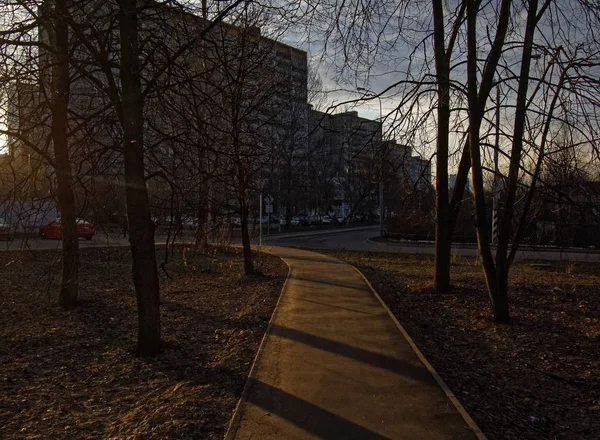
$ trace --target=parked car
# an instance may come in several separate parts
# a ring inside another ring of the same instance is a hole
[[[41,238],[60,238],[62,234],[61,218],[59,217],[52,222],[48,224],[41,226],[39,232]],[[82,219],[76,219],[76,233],[78,237],[84,238],[87,240],[91,240],[94,236],[96,232],[95,228],[93,224]]]
[[[0,218],[0,238],[3,238],[7,240],[12,240],[14,231],[12,225],[2,218]]]
[[[331,224],[333,222],[332,218],[328,215],[326,215],[321,218],[321,223],[327,225]]]
[[[309,224],[312,225],[316,225],[321,224],[321,217],[317,215],[312,215],[308,217],[309,219]]]
[[[365,218],[366,217],[362,214],[354,214],[352,218],[352,221],[355,222],[360,222],[364,220]]]
[[[300,214],[296,217],[299,219],[299,223],[303,225],[310,225],[310,219],[308,215],[304,214]]]
[[[291,218],[290,223],[293,226],[298,226],[301,222],[300,218],[296,216],[295,216]],[[281,216],[279,221],[280,225],[285,226],[286,224],[286,218],[285,216]]]

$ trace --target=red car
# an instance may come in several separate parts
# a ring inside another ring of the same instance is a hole
[[[43,238],[61,238],[61,219],[57,218],[56,220],[46,225],[40,227],[39,235]],[[96,232],[94,225],[81,219],[77,219],[76,230],[77,236],[85,238],[87,240],[91,240]]]

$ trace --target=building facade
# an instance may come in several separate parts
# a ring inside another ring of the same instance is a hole
[[[307,150],[307,53],[262,35],[255,21],[236,26],[223,23],[216,25],[190,13],[158,5],[140,13],[140,44],[145,126],[144,136],[146,171],[149,176],[148,185],[153,206],[157,211],[169,209],[175,192],[178,209],[194,216],[202,203],[219,212],[218,205],[229,205],[232,210],[240,209],[239,196],[250,197],[264,186],[264,181],[279,182],[286,169],[286,158],[291,154],[296,157]],[[115,97],[119,96],[119,43],[117,22],[109,19],[118,12],[115,2],[91,1],[72,13],[72,20],[84,26],[89,23],[103,30],[86,45],[72,35],[73,51],[69,119],[71,158],[78,174],[80,185],[97,188],[94,204],[109,211],[124,210],[123,185],[122,132]],[[41,112],[32,112],[25,118],[9,118],[10,130],[22,130],[26,120],[43,129],[47,137],[50,120],[48,101],[51,82],[51,58],[42,51],[39,57],[39,81],[32,85]],[[22,160],[31,156],[27,143],[16,138],[9,141],[10,156]],[[49,27],[42,26],[38,36],[43,43],[50,43]],[[21,102],[32,93],[21,91],[15,95],[15,102]],[[44,147],[51,158],[52,153],[50,144]],[[37,138],[34,143],[41,146],[42,140]],[[20,103],[13,108],[24,108]]]
[[[309,165],[308,192],[313,196],[308,205],[313,211],[326,212],[333,211],[336,215],[344,217],[351,213],[366,214],[376,211],[378,197],[377,190],[381,172],[382,131],[380,122],[360,117],[356,111],[351,111],[334,114],[309,109],[309,152],[308,159]]]

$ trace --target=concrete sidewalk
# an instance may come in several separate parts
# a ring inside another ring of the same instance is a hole
[[[285,260],[290,266],[290,275],[250,376],[226,439],[250,440],[279,439],[475,439],[475,433],[417,355],[363,278],[353,267],[333,258],[303,250],[273,247],[266,249]]]

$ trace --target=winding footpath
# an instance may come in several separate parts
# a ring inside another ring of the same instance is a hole
[[[416,352],[410,339],[381,302],[362,275],[353,267],[339,260],[309,251],[277,247],[265,249],[282,258],[290,267],[290,273],[227,434],[226,440],[311,439],[485,439],[468,415],[422,356]]]

